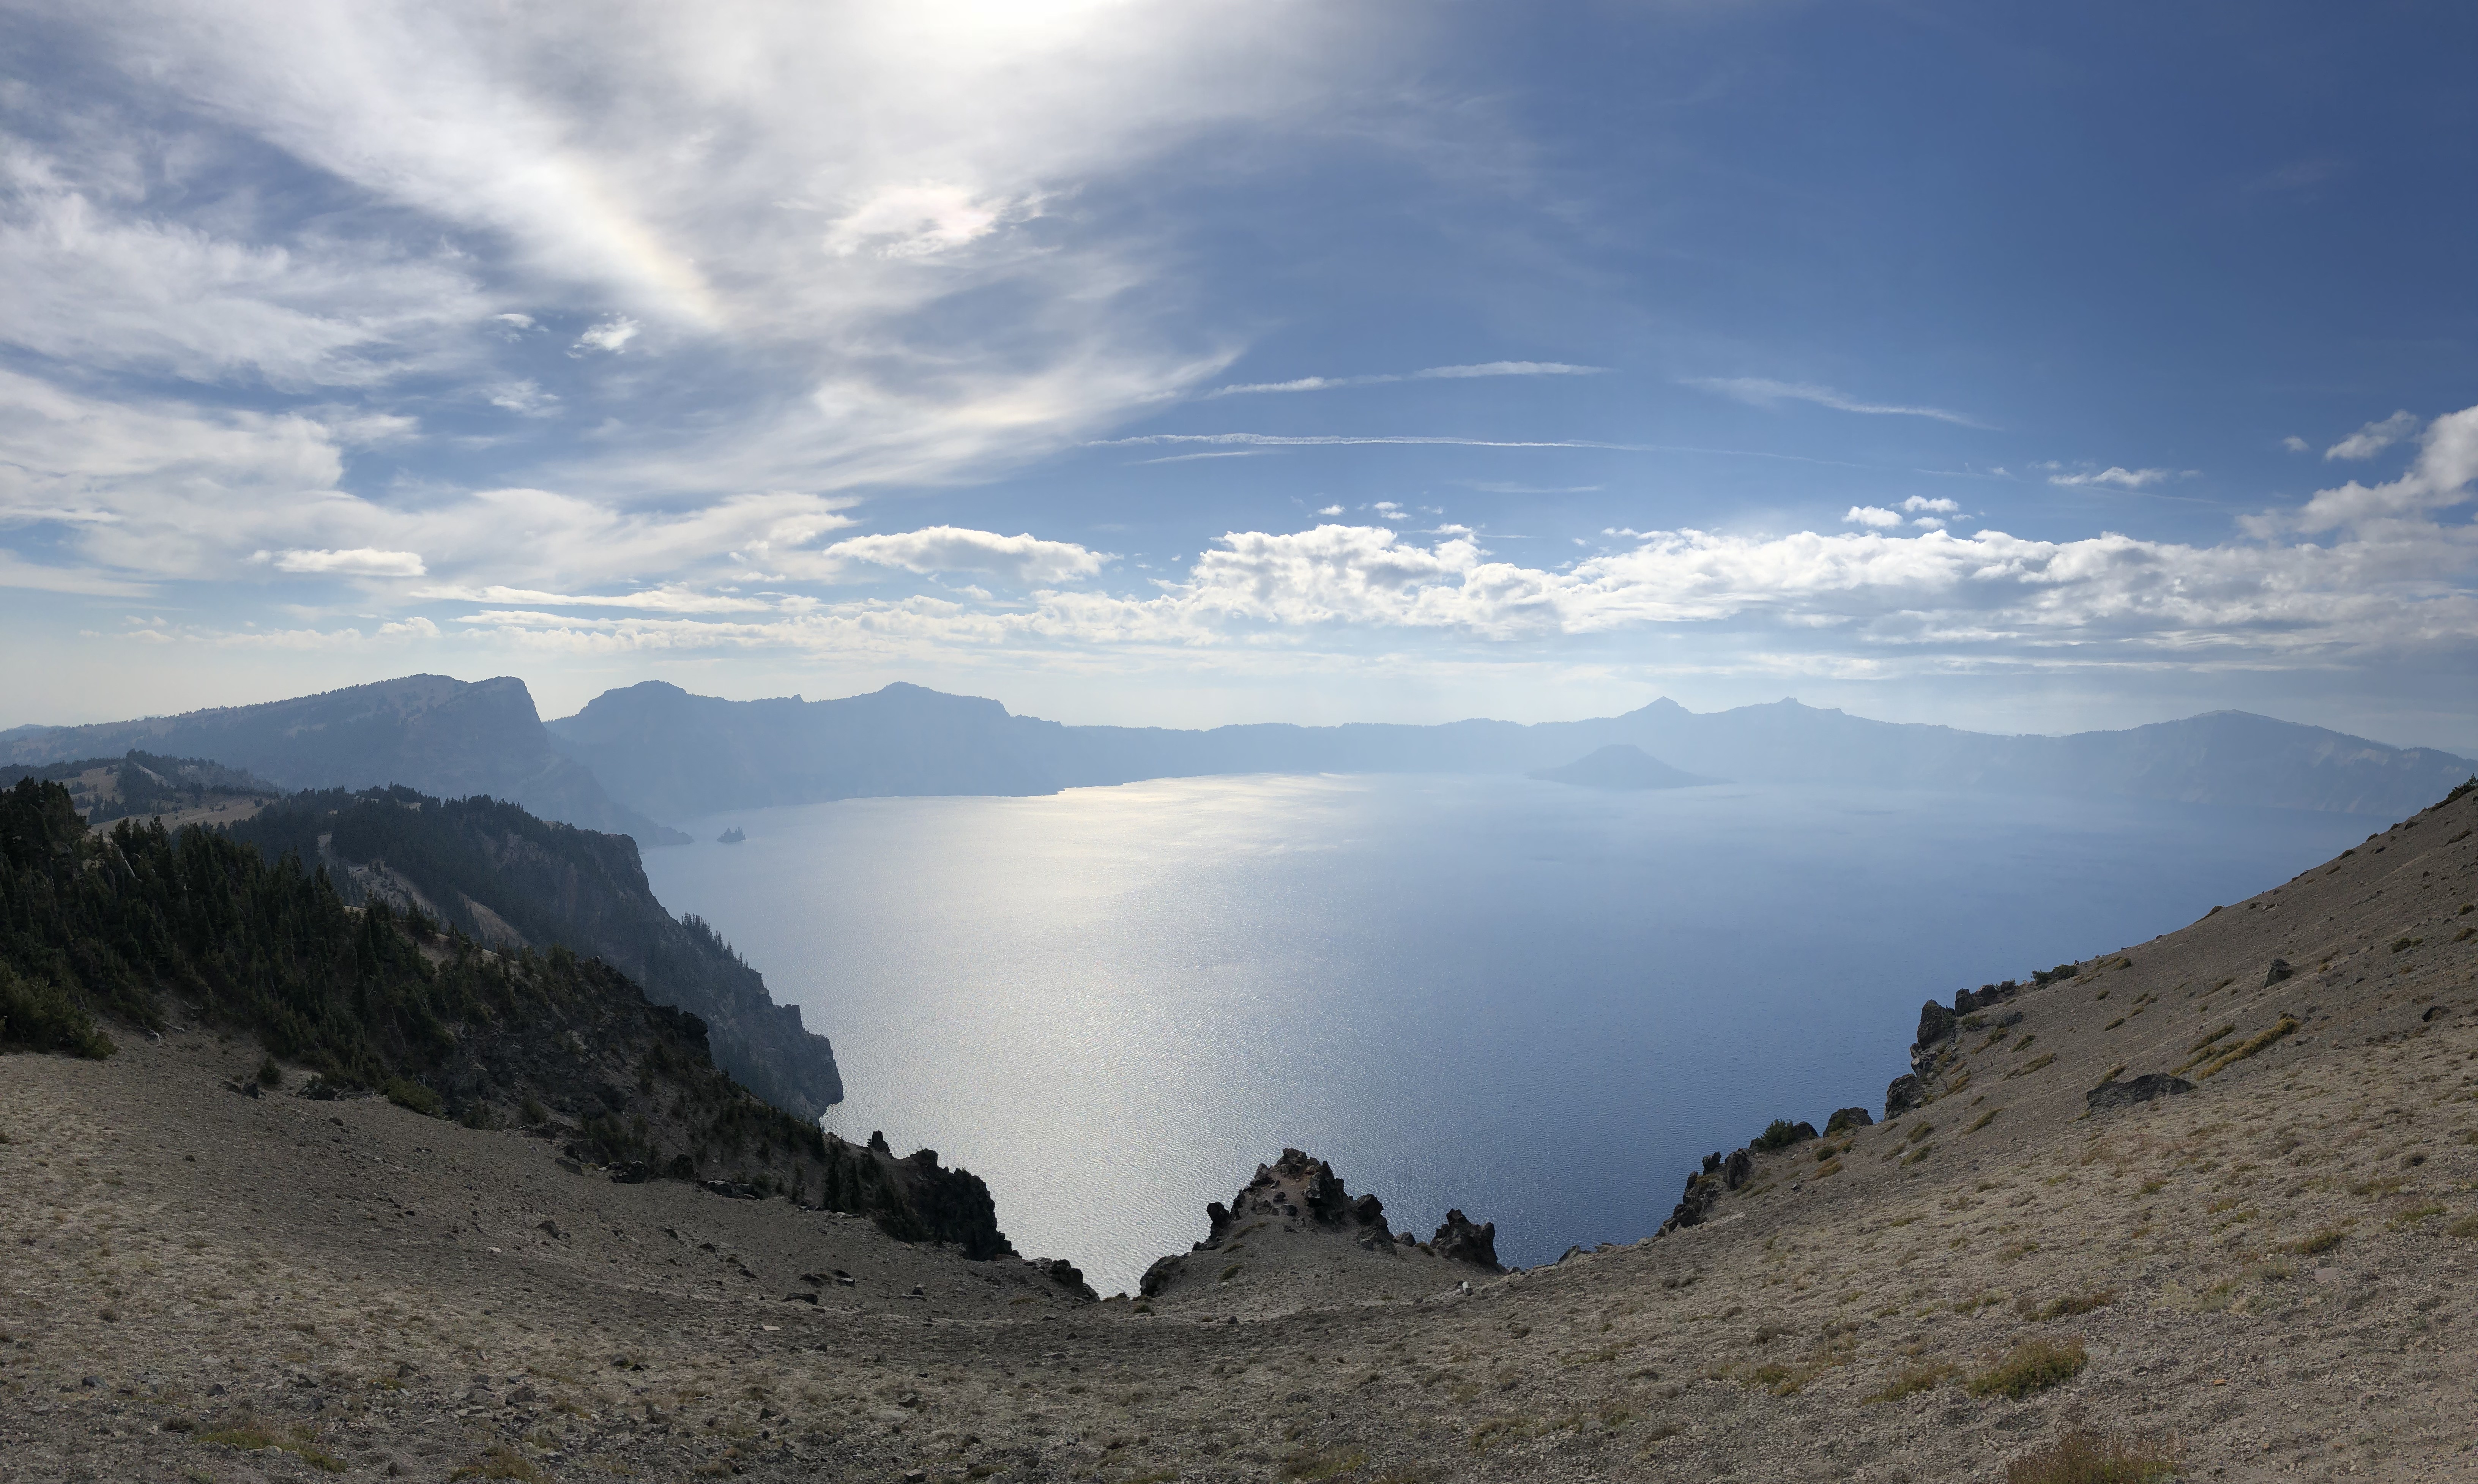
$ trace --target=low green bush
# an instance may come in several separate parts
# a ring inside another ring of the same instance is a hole
[[[435,1091],[404,1077],[396,1076],[388,1078],[381,1091],[391,1102],[428,1117],[441,1117],[443,1111],[443,1101]]]
[[[65,1052],[97,1060],[112,1055],[117,1046],[96,1025],[89,1012],[58,984],[47,979],[24,977],[0,962],[0,1047],[46,1052]]]

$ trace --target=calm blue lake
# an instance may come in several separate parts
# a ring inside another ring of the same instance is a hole
[[[1553,1259],[1571,1243],[1639,1238],[1664,1220],[1697,1156],[1744,1142],[1777,1115],[1816,1121],[1845,1103],[1880,1108],[1925,998],[2146,940],[2284,880],[2374,829],[2363,817],[2167,805],[1734,786],[1614,795],[1511,778],[1259,776],[1158,782],[1029,798],[882,798],[753,811],[691,822],[702,843],[646,853],[653,888],[670,909],[709,918],[835,1046],[849,1094],[826,1124],[855,1140],[882,1128],[899,1152],[925,1145],[987,1179],[1019,1250],[1075,1259],[1101,1293],[1132,1289],[1146,1264],[1202,1236],[1204,1203],[1230,1195],[1285,1144],[1311,1150],[1425,1237],[1451,1205],[1498,1224],[1501,1256],[1523,1266]],[[746,830],[745,844],[710,843],[727,823]]]

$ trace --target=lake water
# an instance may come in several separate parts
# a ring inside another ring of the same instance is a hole
[[[1452,1205],[1498,1225],[1500,1256],[1513,1265],[1551,1261],[1570,1244],[1637,1239],[1664,1220],[1698,1156],[1745,1142],[1775,1116],[1814,1120],[1848,1103],[1879,1110],[1927,997],[2141,942],[2272,885],[2359,841],[2376,822],[2360,817],[2118,802],[1732,786],[1615,795],[1506,777],[1255,776],[1158,782],[1029,798],[877,798],[754,811],[692,822],[700,844],[646,852],[653,888],[671,911],[707,917],[835,1046],[848,1093],[826,1126],[853,1140],[882,1128],[899,1153],[925,1145],[986,1179],[1019,1251],[1075,1259],[1100,1292],[1131,1291],[1147,1263],[1203,1236],[1203,1204],[1229,1196],[1286,1144],[1311,1150],[1424,1238]],[[727,823],[746,830],[745,844],[711,843]]]

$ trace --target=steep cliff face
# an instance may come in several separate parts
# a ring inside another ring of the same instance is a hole
[[[717,1063],[770,1104],[813,1119],[844,1094],[827,1038],[805,1030],[798,1007],[773,1003],[761,976],[698,918],[674,919],[652,894],[635,843],[628,837],[543,820],[517,806],[483,797],[444,801],[399,788],[363,792],[326,791],[294,795],[234,829],[235,838],[256,844],[271,859],[289,852],[330,868],[350,900],[372,896],[435,914],[483,943],[545,948],[557,943],[603,960],[642,983],[653,1001],[686,1010],[705,1022]]]
[[[215,761],[289,789],[358,788],[395,783],[449,797],[482,793],[513,800],[545,817],[635,836],[646,845],[685,843],[687,838],[613,800],[589,769],[552,748],[524,682],[510,676],[471,684],[438,675],[417,675],[281,701],[87,726],[21,730],[0,741],[0,762],[26,764],[116,755],[135,749]]]

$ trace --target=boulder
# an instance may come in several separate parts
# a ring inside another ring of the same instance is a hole
[[[1732,1152],[1724,1164],[1722,1175],[1723,1183],[1728,1190],[1734,1191],[1741,1188],[1751,1179],[1754,1161],[1748,1149],[1743,1147]]]
[[[1431,1241],[1431,1249],[1441,1258],[1466,1262],[1496,1271],[1503,1271],[1494,1247],[1495,1227],[1493,1222],[1475,1225],[1458,1210],[1450,1210]]]
[[[1874,1119],[1864,1107],[1854,1106],[1835,1110],[1830,1117],[1824,1133],[1829,1137],[1848,1128],[1872,1126]]]
[[[1146,1298],[1157,1297],[1180,1270],[1183,1262],[1183,1255],[1164,1256],[1151,1264],[1141,1277],[1139,1285],[1139,1295]]]
[[[2097,1111],[2130,1106],[2163,1096],[2187,1094],[2194,1090],[2194,1083],[2166,1073],[2147,1073],[2124,1082],[2109,1081],[2089,1090],[2086,1095],[2089,1109]]]
[[[2285,981],[2293,975],[2295,969],[2283,958],[2275,957],[2268,966],[2263,985],[2267,988]]]
[[[1098,1302],[1100,1295],[1092,1289],[1079,1270],[1068,1260],[1062,1259],[1032,1260],[1030,1266],[1046,1274],[1051,1282],[1080,1298]]]
[[[1921,1078],[1915,1074],[1906,1074],[1893,1080],[1888,1086],[1885,1097],[1885,1119],[1894,1118],[1920,1105],[1924,1101],[1925,1090]]]
[[[1921,1011],[1914,1047],[1920,1049],[1929,1048],[1954,1036],[1957,1028],[1957,1014],[1934,1000],[1925,1003]],[[1958,1001],[1967,998],[1966,993],[1957,996]]]

